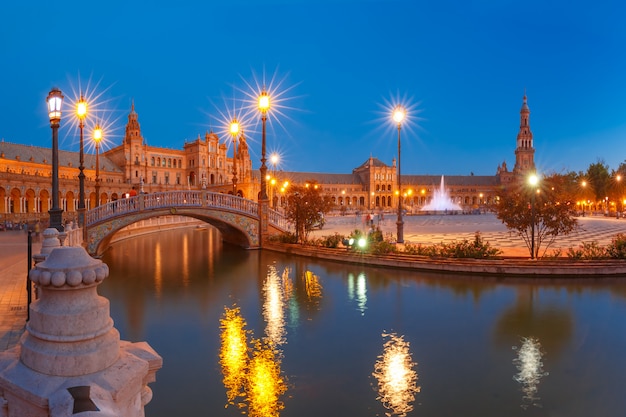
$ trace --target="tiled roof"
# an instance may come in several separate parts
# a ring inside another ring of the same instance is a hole
[[[497,186],[499,183],[496,176],[490,176],[468,175],[470,176],[454,175],[447,176],[443,175],[445,186]],[[410,185],[408,184],[431,185],[436,187],[440,186],[442,175],[405,175],[403,174],[401,179],[403,184]]]
[[[389,166],[381,161],[377,158],[373,157],[369,158],[363,163],[358,167],[353,170],[355,171],[359,170],[369,167],[367,166],[376,167],[389,167]],[[370,162],[371,160],[371,164],[370,166]]]
[[[276,171],[276,177],[282,180],[283,179],[296,183],[304,183],[308,181],[313,181],[322,184],[355,184],[362,185],[359,176],[355,174],[342,174],[324,173],[304,172]]]
[[[30,162],[40,164],[51,165],[52,157],[52,152],[51,148],[46,148],[0,141],[0,158],[14,160],[18,159],[22,162]],[[71,166],[78,169],[80,162],[80,157],[78,152],[74,152],[59,150],[59,166],[64,167]],[[100,154],[99,159],[100,165],[102,170],[110,172],[121,172],[119,168],[107,158]],[[84,153],[84,165],[86,169],[95,169],[95,154],[90,154]]]

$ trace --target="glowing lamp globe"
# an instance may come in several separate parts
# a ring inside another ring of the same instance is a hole
[[[50,92],[47,98],[47,102],[50,122],[53,123],[59,123],[60,121],[62,112],[61,111],[62,104],[64,97],[60,90],[55,87]]]

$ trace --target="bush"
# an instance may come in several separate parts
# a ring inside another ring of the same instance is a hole
[[[493,257],[498,255],[502,252],[498,249],[493,247],[487,242],[485,242],[479,232],[476,232],[473,242],[466,239],[460,242],[452,242],[447,244],[443,243],[439,245],[439,255],[444,257],[461,258],[476,258],[476,259]]]
[[[420,244],[415,245],[407,242],[404,246],[404,253],[411,255],[428,256],[439,256],[439,252],[437,246],[424,246]]]
[[[479,232],[476,233],[473,241],[464,240],[459,242],[455,241],[448,243],[442,243],[429,246],[406,244],[404,248],[404,252],[411,255],[417,255],[434,257],[463,258],[475,258],[477,259],[495,257],[501,254],[500,250],[491,246],[488,242],[485,242]]]
[[[286,232],[285,233],[269,236],[269,240],[273,242],[284,243],[297,243],[295,233]]]
[[[610,244],[606,248],[606,255],[611,258],[616,259],[626,259],[626,235],[620,233],[615,236],[612,240]]]
[[[371,242],[371,246],[370,249],[372,253],[377,254],[382,254],[397,253],[398,251],[396,245],[390,242],[382,240],[383,241],[375,242]]]
[[[603,247],[599,246],[598,241],[594,241],[590,242],[583,242],[581,246],[577,249],[569,248],[567,254],[568,258],[577,259],[600,259],[608,257],[607,252]]]
[[[342,241],[343,241],[345,237],[344,236],[337,233],[333,235],[327,236],[321,239],[320,240],[320,245],[327,248],[337,248]]]

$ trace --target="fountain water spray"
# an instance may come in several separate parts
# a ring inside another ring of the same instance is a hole
[[[423,211],[461,211],[462,209],[459,205],[453,202],[446,190],[444,184],[444,177],[442,174],[439,190],[435,190],[432,201],[420,209]]]

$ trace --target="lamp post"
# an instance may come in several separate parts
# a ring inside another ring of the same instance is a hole
[[[621,193],[621,175],[617,173],[616,178],[617,184],[616,203],[615,202],[616,208],[616,218],[620,219],[620,209],[619,204],[621,200],[618,195]]]
[[[264,87],[258,99],[258,107],[261,113],[262,125],[262,144],[261,165],[260,169],[261,183],[261,191],[259,201],[265,201],[268,199],[267,192],[267,181],[266,177],[267,173],[266,158],[266,128],[267,114],[270,108],[270,97],[265,88]]]
[[[270,155],[270,161],[272,164],[273,169],[271,181],[271,205],[274,209],[276,207],[275,200],[275,185],[277,180],[276,179],[276,167],[278,162],[280,158],[278,154],[275,152]]]
[[[532,191],[531,200],[531,259],[535,259],[535,215],[536,217],[535,209],[536,187],[539,180],[537,174],[531,174],[528,179],[528,182],[531,187],[531,193]]]
[[[585,217],[585,191],[587,183],[583,180],[581,184],[581,185],[583,188],[583,194],[582,211],[582,217]]]
[[[87,113],[87,104],[81,92],[76,108],[76,114],[79,120],[79,130],[80,134],[79,149],[79,191],[78,214],[78,220],[79,226],[84,228],[85,218],[85,186],[84,163],[84,138],[83,134],[84,128],[84,123]]]
[[[403,234],[403,226],[404,224],[402,216],[402,201],[401,178],[401,124],[407,114],[403,106],[396,106],[393,112],[393,120],[397,123],[398,137],[398,153],[397,172],[398,194],[397,230],[397,243],[404,243]]]
[[[50,227],[54,228],[61,232],[63,231],[62,218],[63,209],[59,208],[59,186],[58,171],[59,167],[58,154],[58,129],[60,125],[62,104],[64,97],[59,89],[55,87],[50,92],[47,98],[48,111],[49,115],[50,123],[52,130],[52,207],[49,211],[50,219]]]
[[[102,139],[102,130],[97,123],[93,132],[93,139],[95,143],[96,153],[96,172],[95,185],[96,201],[95,206],[98,207],[100,203],[100,189],[99,166],[99,151],[100,143]]]
[[[237,159],[237,138],[239,131],[239,126],[240,128],[239,122],[234,117],[230,124],[230,132],[233,138],[234,149],[233,158],[233,195],[237,195],[237,167],[236,163]]]

